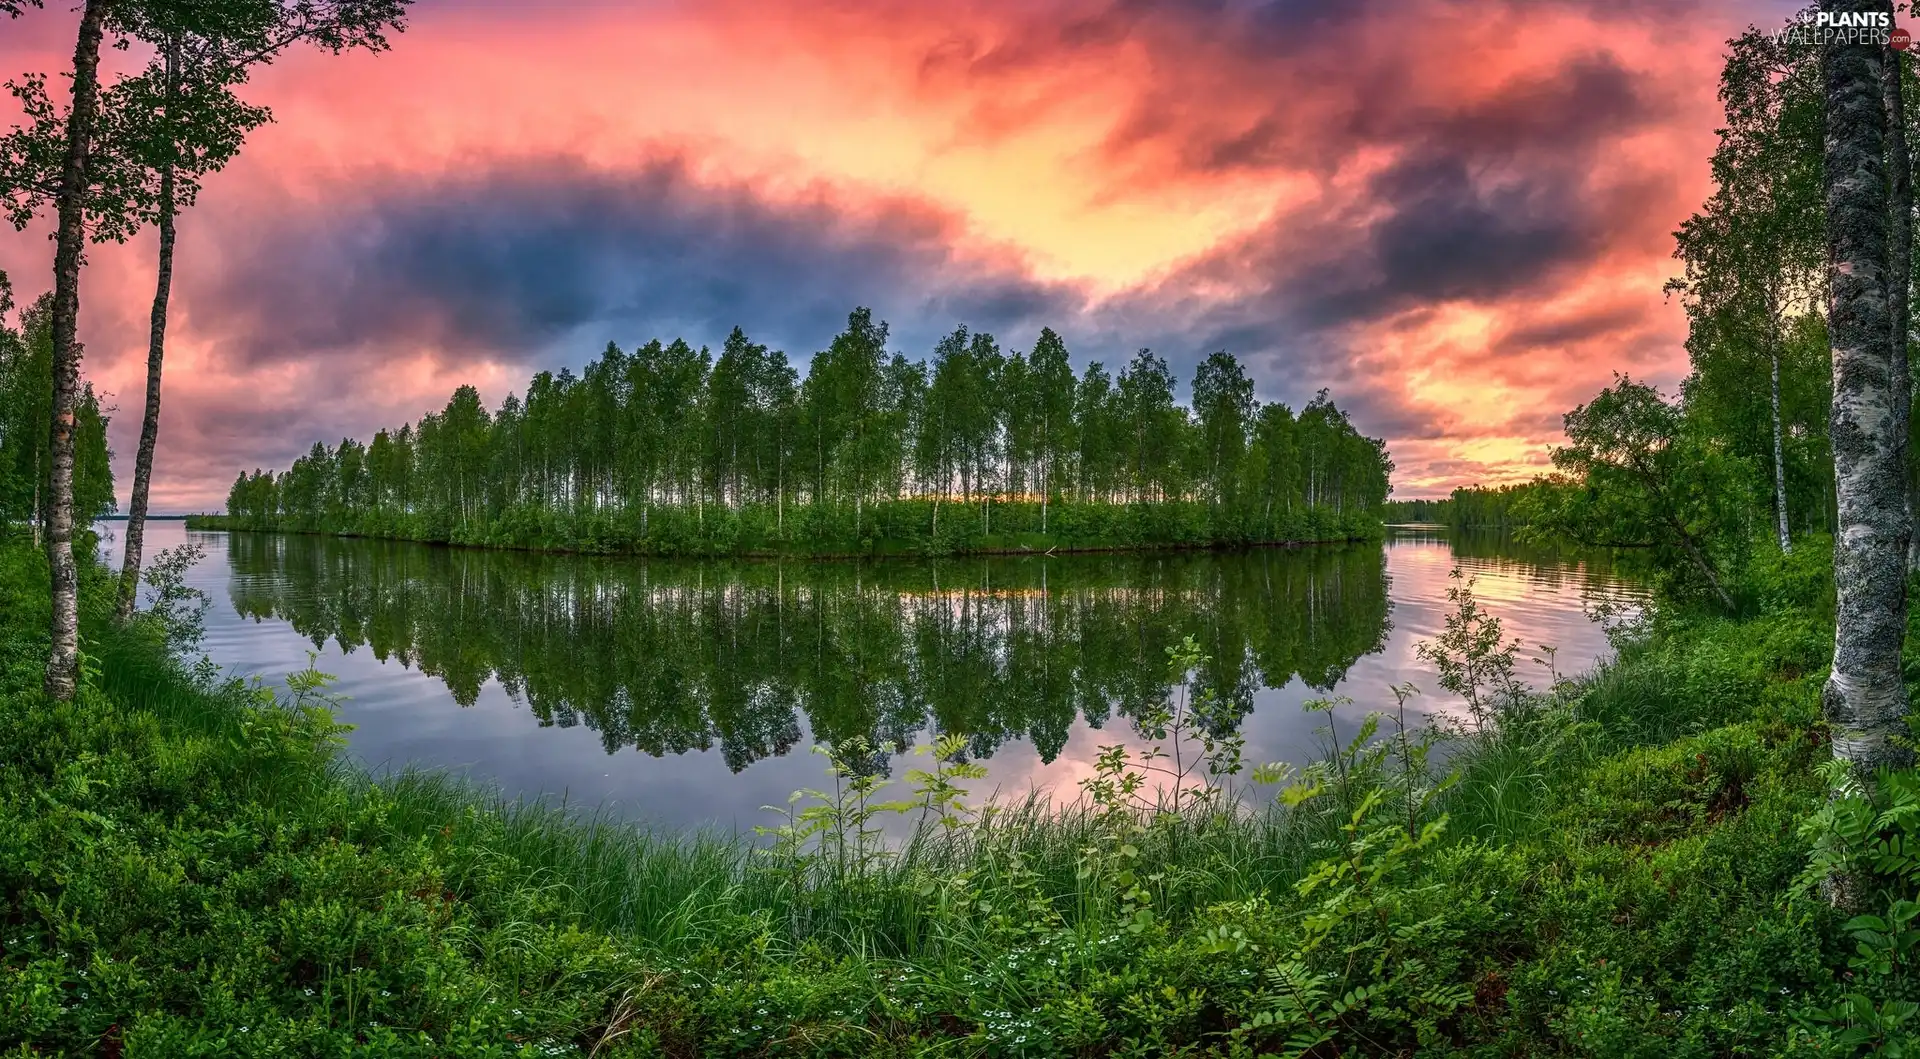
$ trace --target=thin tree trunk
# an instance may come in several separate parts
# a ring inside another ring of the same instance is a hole
[[[1887,118],[1881,90],[1884,49],[1871,43],[1828,42],[1822,55],[1826,118],[1824,161],[1830,293],[1828,308],[1833,380],[1830,432],[1835,464],[1838,531],[1835,538],[1836,642],[1831,673],[1823,692],[1823,708],[1832,730],[1833,754],[1863,777],[1911,759],[1901,742],[1906,704],[1900,660],[1906,617],[1906,554],[1910,527],[1904,494],[1906,433],[1894,376],[1889,286],[1889,210],[1885,149]],[[1822,10],[1883,11],[1884,0],[1823,0]],[[1841,906],[1851,901],[1853,887],[1843,878],[1828,879],[1827,897]]]
[[[78,639],[77,566],[72,547],[74,527],[74,434],[80,349],[76,341],[81,260],[85,235],[84,216],[98,92],[97,69],[108,0],[87,0],[78,31],[74,56],[72,101],[67,122],[67,140],[58,194],[52,333],[53,377],[48,533],[51,603],[50,648],[45,677],[46,694],[58,700],[71,700],[76,692],[79,663]]]
[[[121,621],[130,617],[135,603],[142,559],[144,524],[148,509],[152,465],[159,424],[163,360],[175,241],[175,177],[172,165],[161,169],[158,226],[159,249],[156,290],[151,311],[145,406],[129,506],[123,566],[117,612]],[[168,57],[170,82],[173,57]]]
[[[1778,543],[1783,553],[1791,553],[1792,548],[1789,524],[1784,468],[1781,408],[1781,369],[1777,330],[1772,337],[1771,366],[1771,407],[1774,477]]]
[[[1734,602],[1719,580],[1712,563],[1701,546],[1676,518],[1669,515],[1666,520],[1691,560],[1704,577],[1724,608],[1731,613],[1736,609]]]
[[[36,440],[34,458],[31,472],[34,484],[33,493],[32,538],[34,548],[39,549],[42,545],[46,519],[41,500],[40,451]]]
[[[1887,124],[1888,191],[1891,226],[1889,245],[1887,290],[1891,345],[1890,358],[1896,423],[1902,434],[1902,459],[1903,481],[1911,481],[1909,421],[1912,392],[1908,352],[1912,234],[1912,168],[1906,140],[1902,72],[1905,53],[1888,47],[1883,54],[1881,89]],[[1912,527],[1915,508],[1912,488],[1902,489],[1907,525],[1905,560],[1909,570],[1920,568]]]

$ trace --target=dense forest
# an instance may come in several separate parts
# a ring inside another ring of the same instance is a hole
[[[51,295],[44,295],[18,313],[18,326],[10,326],[4,288],[0,288],[0,526],[27,525],[36,536],[42,532],[49,508],[47,484],[51,466],[52,374]],[[77,517],[85,522],[115,510],[114,484],[106,436],[108,417],[89,384],[83,384],[75,408],[73,492]]]
[[[363,442],[318,443],[285,471],[242,473],[230,493],[226,525],[529,548],[686,554],[1130,546],[1342,539],[1376,533],[1392,466],[1382,440],[1362,436],[1324,392],[1297,412],[1284,404],[1255,402],[1253,382],[1233,356],[1216,352],[1198,366],[1187,406],[1176,403],[1176,379],[1163,359],[1143,349],[1115,375],[1096,360],[1076,377],[1063,340],[1048,328],[1028,352],[1004,351],[992,335],[960,328],[942,339],[927,362],[887,350],[887,326],[861,308],[801,377],[785,356],[732,331],[717,357],[682,340],[649,342],[630,352],[611,344],[579,374],[542,372],[490,412],[470,385],[456,391],[444,409]]]

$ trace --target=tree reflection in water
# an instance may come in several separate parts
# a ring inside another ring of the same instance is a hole
[[[1117,715],[1133,717],[1172,691],[1165,649],[1191,633],[1211,658],[1195,677],[1245,717],[1259,688],[1284,686],[1296,676],[1312,687],[1331,688],[1361,656],[1382,650],[1390,627],[1387,577],[1379,544],[1275,549],[1232,554],[1176,553],[840,563],[686,563],[529,554],[311,536],[233,534],[228,547],[233,605],[244,617],[283,619],[320,648],[331,638],[349,653],[362,647],[441,679],[459,704],[471,705],[490,676],[547,725],[588,726],[610,753],[631,746],[655,756],[716,748],[734,772],[808,740],[835,742],[862,735],[878,746],[903,751],[928,730],[966,733],[972,755],[986,757],[1008,740],[1029,739],[1045,762],[1057,756],[1077,715],[1097,728]]]

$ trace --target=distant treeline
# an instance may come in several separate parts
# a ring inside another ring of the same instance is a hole
[[[612,344],[580,374],[542,372],[490,413],[472,386],[460,387],[442,411],[361,442],[319,443],[284,472],[242,473],[229,494],[228,517],[201,525],[334,533],[519,548],[669,554],[944,552],[1007,548],[1215,545],[1352,538],[1376,533],[1392,465],[1381,439],[1363,437],[1323,392],[1301,410],[1254,401],[1252,382],[1232,355],[1215,352],[1198,367],[1187,407],[1175,403],[1176,380],[1163,359],[1143,349],[1115,377],[1097,361],[1076,378],[1060,336],[1044,329],[1030,352],[1003,352],[993,336],[960,328],[940,341],[929,362],[886,351],[887,327],[860,308],[802,378],[784,355],[733,331],[717,356],[677,339],[625,351]]]
[[[1394,523],[1438,523],[1457,528],[1517,529],[1527,525],[1530,498],[1537,500],[1543,490],[1561,489],[1565,486],[1549,478],[1497,487],[1479,486],[1456,488],[1448,498],[1389,501],[1383,506],[1384,520]]]
[[[5,320],[4,291],[0,291],[0,526],[23,524],[40,527],[47,516],[47,484],[51,467],[52,376],[51,294],[43,295],[20,313],[18,327],[9,327]],[[98,516],[115,509],[114,484],[107,441],[107,419],[89,383],[82,383],[76,411],[74,487],[76,524],[82,527]]]

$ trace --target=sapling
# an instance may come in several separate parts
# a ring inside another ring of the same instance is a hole
[[[1475,578],[1467,576],[1456,566],[1449,575],[1454,582],[1445,595],[1454,608],[1445,618],[1443,631],[1437,639],[1416,645],[1417,655],[1435,666],[1441,687],[1465,699],[1477,734],[1488,735],[1499,714],[1516,706],[1526,697],[1526,687],[1514,673],[1521,641],[1504,641],[1501,619],[1486,612],[1474,595]]]

